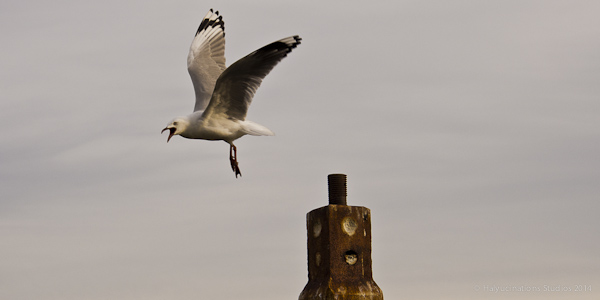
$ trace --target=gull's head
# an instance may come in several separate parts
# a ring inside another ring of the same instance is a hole
[[[181,118],[176,118],[171,121],[161,132],[161,135],[164,131],[169,130],[169,135],[167,141],[168,142],[174,135],[178,135],[185,131],[189,125],[189,121],[187,119],[183,118],[179,117]]]

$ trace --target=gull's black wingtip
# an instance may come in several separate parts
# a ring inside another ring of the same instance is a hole
[[[220,27],[223,32],[223,36],[224,34],[224,22],[222,17],[219,13],[219,11],[215,11],[211,8],[207,14],[203,19],[200,24],[196,32],[196,35],[200,34],[203,30],[207,30],[209,28]]]

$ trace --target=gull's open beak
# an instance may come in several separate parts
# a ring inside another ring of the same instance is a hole
[[[169,130],[170,132],[169,136],[168,137],[167,142],[169,142],[169,141],[174,134],[174,133],[176,129],[174,128],[169,128],[168,127],[164,128],[161,132],[161,135],[165,130]]]

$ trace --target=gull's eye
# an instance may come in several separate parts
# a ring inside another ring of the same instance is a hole
[[[177,126],[177,122],[173,122],[173,125],[176,126]]]

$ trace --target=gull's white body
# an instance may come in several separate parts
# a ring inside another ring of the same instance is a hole
[[[265,46],[253,52],[226,68],[224,55],[225,43],[224,23],[221,16],[211,9],[202,21],[191,45],[187,60],[189,73],[195,89],[196,100],[193,114],[175,118],[163,130],[170,130],[168,142],[172,136],[177,135],[191,139],[222,140],[230,144],[230,160],[232,168],[237,175],[241,175],[237,162],[236,148],[232,142],[245,135],[274,135],[272,131],[263,126],[245,119],[248,108],[257,89],[266,75],[294,48],[302,41],[298,35],[285,38]]]
[[[242,120],[230,119],[226,117],[206,118],[203,115],[204,111],[198,111],[187,116],[175,118],[171,123],[177,122],[179,127],[184,129],[179,133],[174,133],[190,139],[221,140],[231,143],[235,140],[247,134],[254,135],[266,135],[264,136],[275,135],[272,131],[262,125],[246,120]]]

